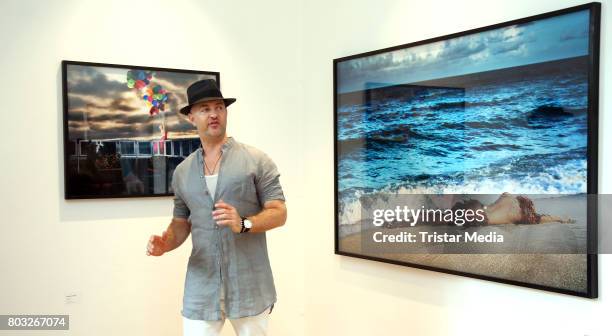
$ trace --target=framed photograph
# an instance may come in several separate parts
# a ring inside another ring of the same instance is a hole
[[[412,43],[340,58],[334,60],[335,250],[337,254],[591,298],[597,297],[596,213],[588,196],[597,194],[598,89],[600,21],[600,3],[583,5]],[[483,211],[483,220],[472,225],[447,221],[429,221],[415,215],[406,215],[405,222],[413,221],[412,225],[402,225],[399,205],[409,203],[416,195],[427,201],[418,206],[425,213],[427,204],[435,203],[449,211]],[[500,236],[513,244],[509,249],[456,249],[453,240],[440,237],[442,232],[469,237],[476,234],[496,238],[485,242],[492,246]],[[405,239],[400,249],[372,248],[390,242],[380,238],[389,236],[396,243],[412,234],[423,237],[418,246]],[[377,211],[390,215],[393,219],[377,217]],[[372,211],[374,203],[382,206]]]
[[[70,61],[62,61],[63,108],[64,116],[64,165],[65,199],[76,199],[165,196],[173,195],[171,184],[173,171],[179,163],[201,145],[196,129],[179,112],[179,108],[187,104],[186,89],[191,83],[203,79],[214,79],[219,83],[219,72],[160,68]]]

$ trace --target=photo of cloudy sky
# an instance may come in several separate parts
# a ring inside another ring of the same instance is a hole
[[[189,138],[197,137],[197,133],[192,125],[178,112],[181,107],[187,104],[186,89],[192,83],[199,80],[209,78],[215,79],[215,75],[164,71],[155,71],[149,86],[159,85],[168,92],[168,99],[164,111],[151,115],[150,110],[143,98],[143,91],[135,88],[129,88],[127,84],[127,76],[128,68],[118,68],[68,64],[67,69],[67,92],[68,96],[67,117],[69,132],[69,140],[117,140],[121,139],[140,140],[160,139],[160,132],[159,125],[163,123],[168,134],[168,139]]]
[[[377,87],[404,84],[468,74],[587,55],[589,42],[588,38],[589,10],[582,11],[543,20],[538,20],[527,24],[515,25],[447,40],[388,52],[338,63],[338,94],[369,89]]]

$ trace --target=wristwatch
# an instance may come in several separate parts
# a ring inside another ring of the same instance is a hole
[[[252,227],[252,222],[248,219],[245,217],[241,217],[241,229],[240,233],[245,233],[249,231]]]

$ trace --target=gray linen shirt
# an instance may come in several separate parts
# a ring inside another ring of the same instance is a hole
[[[260,314],[276,302],[276,293],[268,255],[265,233],[234,233],[226,226],[219,227],[212,217],[215,202],[222,200],[236,208],[240,216],[245,217],[255,215],[261,211],[265,202],[272,200],[285,200],[279,180],[279,174],[273,161],[263,152],[253,147],[238,142],[230,136],[223,146],[218,179],[215,195],[210,195],[204,178],[203,151],[201,147],[178,165],[173,174],[172,186],[175,194],[173,216],[179,218],[188,218],[191,223],[192,251],[189,260],[186,274],[182,314],[186,318],[200,320],[220,320],[222,316],[220,304],[221,286],[224,286],[225,316],[232,319]]]

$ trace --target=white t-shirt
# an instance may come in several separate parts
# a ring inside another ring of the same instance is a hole
[[[215,199],[214,198],[214,197],[216,189],[218,177],[218,174],[214,174],[216,175],[207,175],[205,176],[206,180],[206,184],[209,190],[211,198]]]

